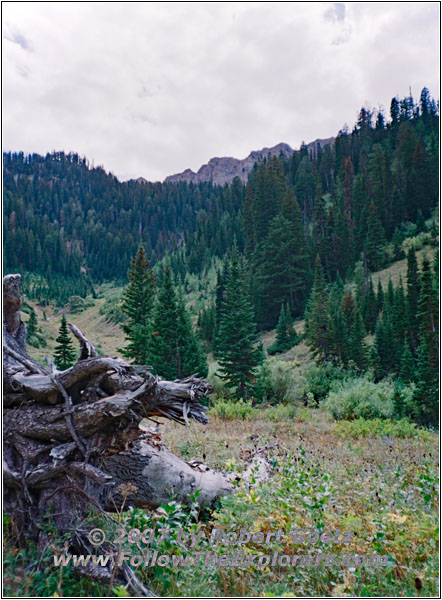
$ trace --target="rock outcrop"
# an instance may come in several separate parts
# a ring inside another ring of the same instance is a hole
[[[176,174],[166,177],[165,182],[184,182],[196,184],[202,182],[210,182],[216,185],[222,185],[229,184],[235,177],[239,177],[245,183],[256,162],[260,162],[266,158],[281,154],[290,155],[293,153],[293,149],[286,143],[280,143],[270,148],[266,147],[257,151],[252,151],[245,159],[238,159],[230,157],[217,157],[213,158],[206,164],[201,167],[196,173],[190,169],[187,169],[181,173]],[[327,144],[333,143],[334,138],[319,139],[307,145],[308,149],[315,152],[318,144],[322,147]]]

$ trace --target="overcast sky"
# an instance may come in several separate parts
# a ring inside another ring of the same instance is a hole
[[[214,156],[246,157],[251,150],[286,142],[296,149],[302,142],[332,136],[347,122],[352,128],[361,105],[384,106],[387,113],[392,95],[407,96],[410,85],[417,100],[424,85],[439,99],[439,6],[437,2],[379,3],[218,2],[134,3],[7,3],[3,4],[3,149],[43,153],[54,150],[76,151],[123,179],[141,176],[153,181],[188,168],[196,170]]]

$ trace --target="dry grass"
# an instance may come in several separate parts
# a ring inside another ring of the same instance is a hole
[[[373,274],[373,282],[376,290],[378,284],[379,278],[384,289],[386,290],[390,279],[391,279],[394,286],[398,285],[401,277],[404,285],[406,285],[407,267],[407,258],[394,263],[387,268]],[[416,252],[416,257],[420,268],[425,254],[431,262],[432,261],[436,252],[436,248],[432,246],[426,246],[426,247]]]

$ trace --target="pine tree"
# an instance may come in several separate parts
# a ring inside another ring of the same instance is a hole
[[[149,360],[153,373],[170,380],[176,379],[179,373],[177,357],[179,352],[179,342],[177,337],[178,321],[178,313],[177,300],[170,267],[167,263],[163,270],[161,280],[161,285],[159,291],[153,319],[151,338],[149,345]]]
[[[394,333],[391,312],[389,305],[385,303],[383,312],[378,318],[375,331],[375,340],[374,344],[379,358],[379,362],[376,366],[376,375],[382,377],[386,376],[390,373],[397,373],[400,368],[400,356],[397,355],[399,351]]]
[[[30,317],[27,324],[27,334],[28,338],[31,337],[36,336],[38,332],[37,316],[35,310],[31,309]]]
[[[58,369],[63,371],[69,368],[75,363],[76,355],[71,338],[70,337],[65,314],[62,318],[58,336],[56,339],[57,345],[54,351],[54,362]]]
[[[425,338],[423,338],[418,348],[417,359],[417,385],[414,396],[416,407],[416,417],[419,423],[427,425],[429,424],[438,425],[438,411],[439,407],[438,394],[438,374],[432,363],[432,353],[426,342]]]
[[[200,377],[206,377],[208,373],[208,368],[207,361],[195,332],[193,330],[190,317],[185,307],[183,296],[180,291],[177,300],[177,328],[176,335],[178,343],[177,350],[177,373],[179,378],[184,378],[194,374]]]
[[[403,352],[401,358],[400,377],[406,384],[414,380],[416,376],[416,366],[414,358],[409,345],[408,340],[405,340],[403,347]]]
[[[370,333],[374,333],[378,311],[376,295],[374,290],[373,283],[372,279],[370,278],[368,289],[362,300],[362,310],[365,329]]]
[[[276,329],[276,338],[275,343],[268,347],[267,351],[270,355],[282,352],[285,352],[295,345],[297,338],[296,332],[293,327],[293,321],[290,314],[290,309],[288,304],[281,306],[281,310]]]
[[[152,329],[152,318],[156,292],[156,278],[145,253],[144,249],[141,245],[131,263],[131,267],[128,271],[129,284],[125,289],[122,296],[121,309],[126,316],[127,320],[122,326],[128,342],[124,349],[120,350],[123,355],[137,364],[149,364],[148,346]]]
[[[420,289],[418,268],[415,250],[412,246],[407,254],[407,301],[408,319],[412,344],[412,349],[416,352],[418,344],[418,320],[417,316],[418,312],[418,305]]]
[[[277,321],[281,305],[288,302],[293,310],[300,311],[304,297],[305,281],[305,259],[303,233],[299,209],[296,205],[298,216],[297,227],[281,214],[277,215],[272,222],[267,236],[260,247],[260,254],[257,258],[257,280],[262,301],[261,310],[257,316],[260,328],[274,327]]]
[[[311,294],[307,304],[305,316],[305,330],[306,338],[311,346],[312,354],[320,359],[325,361],[329,358],[330,348],[330,337],[331,325],[330,321],[328,297],[323,271],[319,256],[317,256],[315,267],[314,281]]]
[[[378,280],[377,293],[377,297],[376,301],[377,307],[377,312],[379,315],[382,311],[384,306],[384,293],[382,285],[380,278]]]
[[[220,375],[235,391],[236,396],[245,400],[250,394],[255,382],[255,369],[263,362],[263,352],[256,329],[256,325],[254,321],[254,311],[247,291],[244,270],[240,260],[237,247],[235,242],[233,249],[227,278],[225,299],[222,306],[222,312],[217,345],[218,351],[217,355],[220,366]]]
[[[379,216],[379,212],[374,200],[372,200],[369,207],[367,221],[366,252],[369,269],[375,271],[381,267],[383,262],[383,246],[385,242],[385,233]]]
[[[359,308],[353,297],[352,293],[349,291],[344,294],[341,306],[344,332],[346,332],[344,351],[341,357],[345,367],[352,363],[362,370],[366,364],[366,358],[367,350],[364,342],[365,332]]]
[[[420,278],[420,292],[418,302],[419,336],[420,342],[425,341],[426,346],[429,354],[430,368],[437,373],[439,350],[438,327],[438,299],[433,287],[432,272],[430,264],[426,256],[423,258],[422,267]]]

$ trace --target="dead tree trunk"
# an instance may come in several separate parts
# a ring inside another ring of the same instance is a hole
[[[48,358],[49,369],[45,369],[33,361],[26,352],[26,328],[20,317],[20,275],[9,275],[4,278],[3,352],[4,382],[3,412],[4,424],[4,510],[10,515],[19,543],[32,537],[43,549],[48,543],[47,518],[60,533],[71,532],[70,551],[80,553],[92,551],[82,526],[85,517],[93,511],[113,511],[122,504],[121,484],[132,484],[126,503],[138,507],[155,508],[172,497],[185,503],[196,490],[201,490],[199,500],[202,506],[210,506],[218,497],[232,492],[233,487],[228,477],[201,464],[190,464],[174,455],[162,444],[158,434],[140,422],[159,415],[187,425],[190,418],[207,424],[206,409],[198,401],[212,391],[209,383],[195,377],[172,382],[155,377],[144,367],[132,366],[119,359],[99,356],[95,348],[74,325],[69,326],[81,345],[80,360],[68,370],[59,373]],[[125,568],[117,574],[121,581],[128,582],[136,594],[150,594]],[[104,581],[110,580],[111,574],[105,569],[92,568],[83,574]]]

